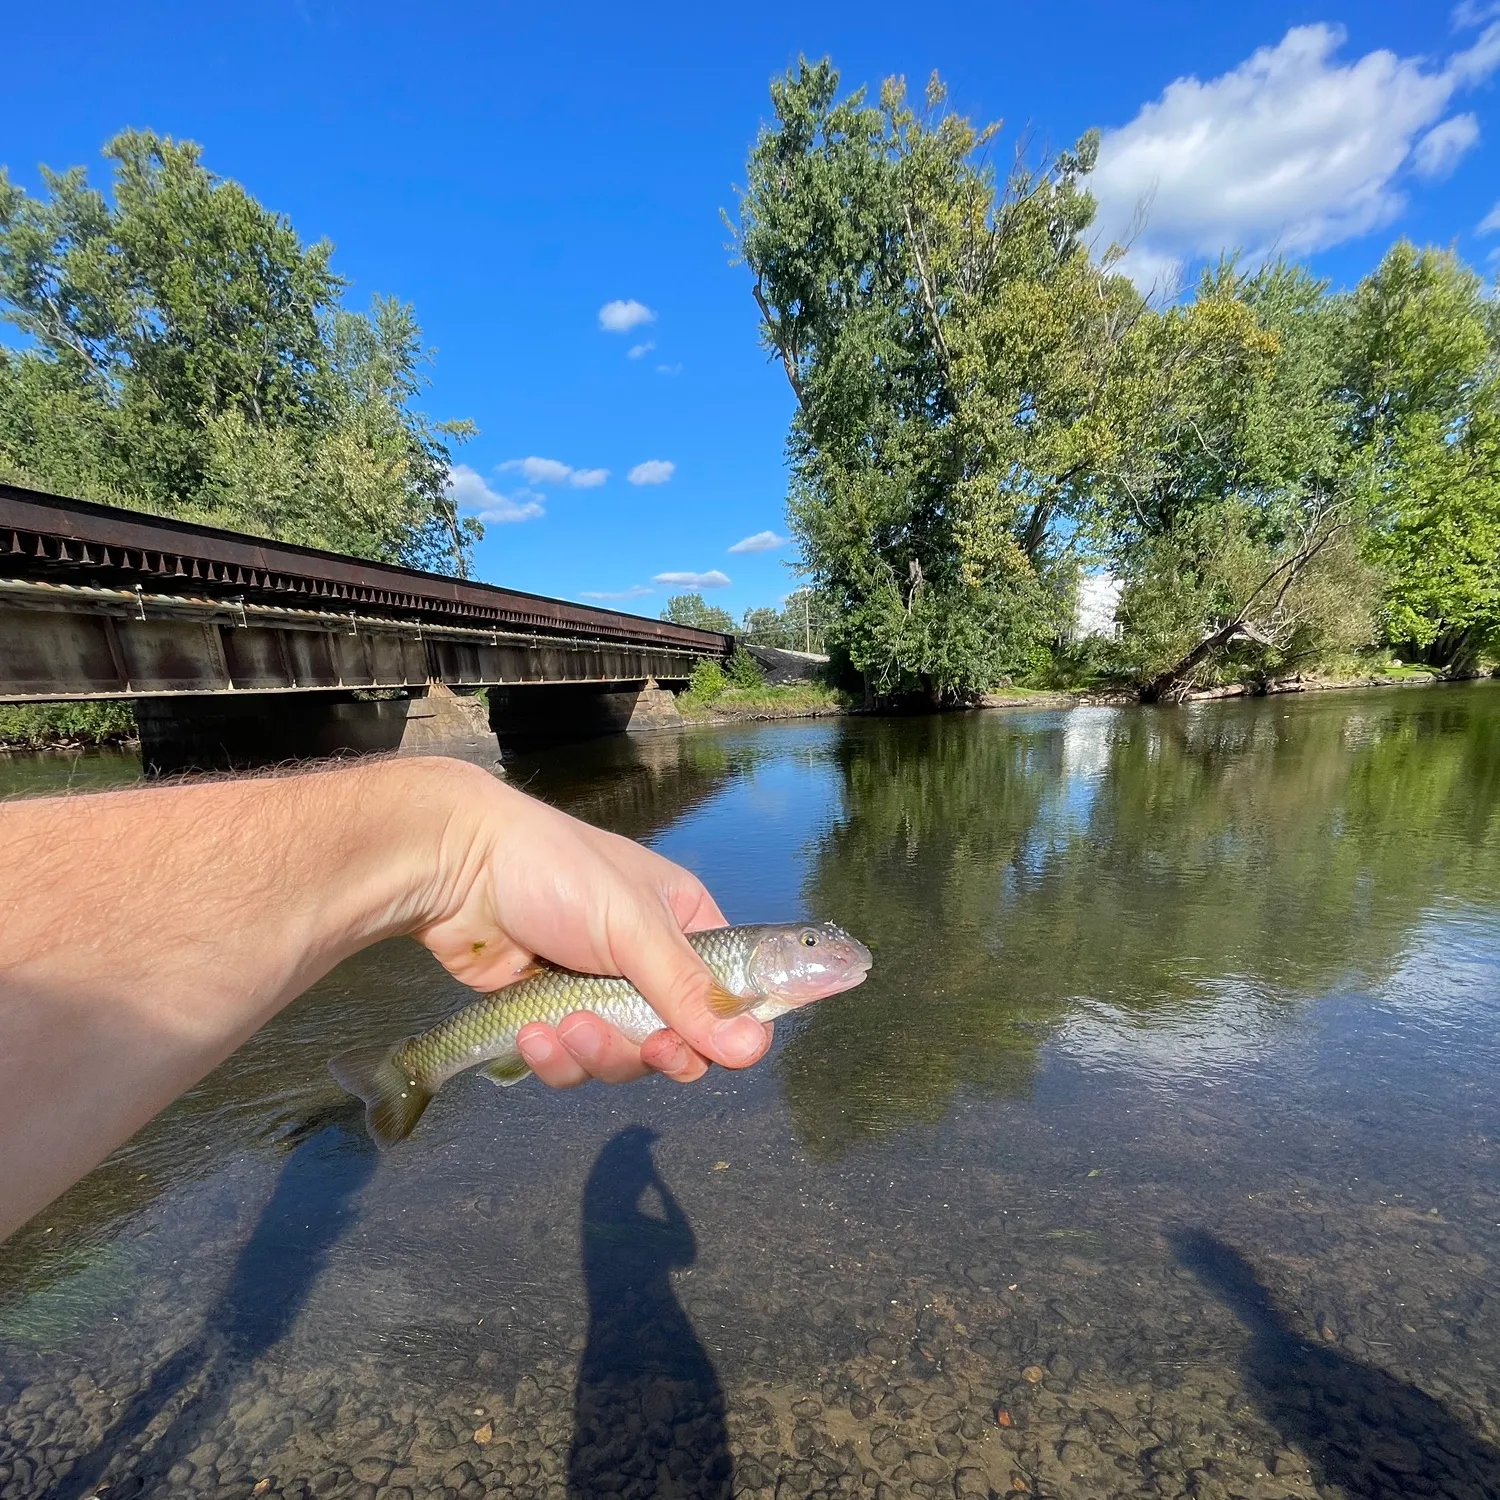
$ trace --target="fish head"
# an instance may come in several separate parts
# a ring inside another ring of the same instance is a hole
[[[758,938],[747,960],[746,971],[751,987],[761,998],[751,1011],[760,1020],[770,1020],[800,1006],[852,988],[863,982],[873,962],[869,948],[832,923],[816,923],[767,927]]]

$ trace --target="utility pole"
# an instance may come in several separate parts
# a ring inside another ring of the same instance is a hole
[[[810,628],[810,599],[809,592],[804,589],[804,613],[805,635],[805,651],[811,655]]]

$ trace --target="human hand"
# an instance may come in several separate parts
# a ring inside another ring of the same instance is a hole
[[[570,1087],[592,1078],[621,1083],[653,1069],[686,1083],[702,1076],[711,1060],[736,1068],[753,1063],[769,1046],[770,1027],[747,1015],[720,1021],[705,1003],[711,977],[682,934],[725,924],[725,917],[694,875],[636,843],[574,819],[475,769],[445,761],[456,794],[437,852],[435,877],[421,904],[428,914],[413,933],[457,978],[481,991],[508,984],[536,955],[583,972],[622,974],[636,986],[667,1025],[638,1046],[601,1018],[583,1010],[565,1018],[556,1028],[537,1022],[523,1029],[517,1041],[533,1072],[552,1087]]]

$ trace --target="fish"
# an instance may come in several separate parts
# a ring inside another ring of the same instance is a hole
[[[521,1029],[534,1021],[555,1025],[574,1011],[590,1011],[610,1022],[627,1038],[638,1044],[665,1024],[638,990],[623,977],[581,973],[538,959],[506,986],[481,997],[425,1031],[392,1045],[356,1048],[331,1057],[327,1068],[337,1084],[364,1102],[367,1129],[382,1150],[394,1146],[410,1134],[436,1093],[455,1075],[476,1069],[499,1086],[513,1086],[531,1073],[515,1041]],[[713,975],[708,1005],[719,1018],[747,1014],[767,1022],[813,1001],[854,988],[864,981],[873,961],[869,948],[832,923],[738,925],[689,933],[685,937]]]

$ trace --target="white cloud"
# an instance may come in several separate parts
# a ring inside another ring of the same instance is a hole
[[[461,510],[476,515],[479,520],[493,524],[504,524],[529,520],[546,514],[538,496],[524,489],[509,497],[491,488],[479,473],[467,465],[457,464],[450,469],[446,484],[447,492]]]
[[[1480,235],[1487,235],[1500,233],[1500,200],[1477,226],[1476,233]]]
[[[647,341],[631,347],[627,352],[627,358],[634,360],[641,358],[656,347],[654,341]]]
[[[612,300],[601,307],[598,314],[599,325],[602,331],[614,333],[624,333],[640,325],[655,322],[656,313],[646,305],[636,300]]]
[[[1461,116],[1444,118],[1454,96],[1500,67],[1500,24],[1490,25],[1469,47],[1436,64],[1379,50],[1347,63],[1336,56],[1346,37],[1341,28],[1323,24],[1294,27],[1273,47],[1263,47],[1231,71],[1209,81],[1179,77],[1123,127],[1105,133],[1089,186],[1098,201],[1101,244],[1126,240],[1144,209],[1145,222],[1122,268],[1143,286],[1168,279],[1185,262],[1238,247],[1254,257],[1278,249],[1293,253],[1310,252],[1371,231],[1397,216],[1405,205],[1401,182],[1410,172],[1449,169],[1474,140]]]
[[[508,460],[498,466],[498,472],[519,472],[529,484],[566,485],[576,488],[592,488],[604,484],[609,474],[608,469],[576,469],[558,460],[534,456]]]
[[[766,530],[741,539],[726,550],[731,554],[747,554],[771,551],[785,545],[789,539],[777,535],[774,531]]]
[[[624,601],[651,594],[655,591],[649,587],[641,585],[637,585],[621,591],[582,591],[579,597],[601,601]]]
[[[1500,0],[1460,0],[1453,10],[1452,19],[1455,28],[1478,27],[1490,19],[1500,15]]]
[[[1449,175],[1462,157],[1479,140],[1480,130],[1476,115],[1465,112],[1442,121],[1417,142],[1412,159],[1413,169],[1421,177],[1437,180]]]
[[[730,586],[731,580],[720,570],[711,570],[706,572],[664,572],[653,576],[653,583],[664,586],[685,588],[693,590],[714,589]]]
[[[655,485],[665,483],[671,479],[675,471],[675,464],[671,461],[652,459],[641,462],[633,467],[627,475],[627,481],[633,485]]]
[[[659,364],[655,367],[656,373],[666,375],[675,375],[681,373],[683,366],[680,362],[673,364]]]

